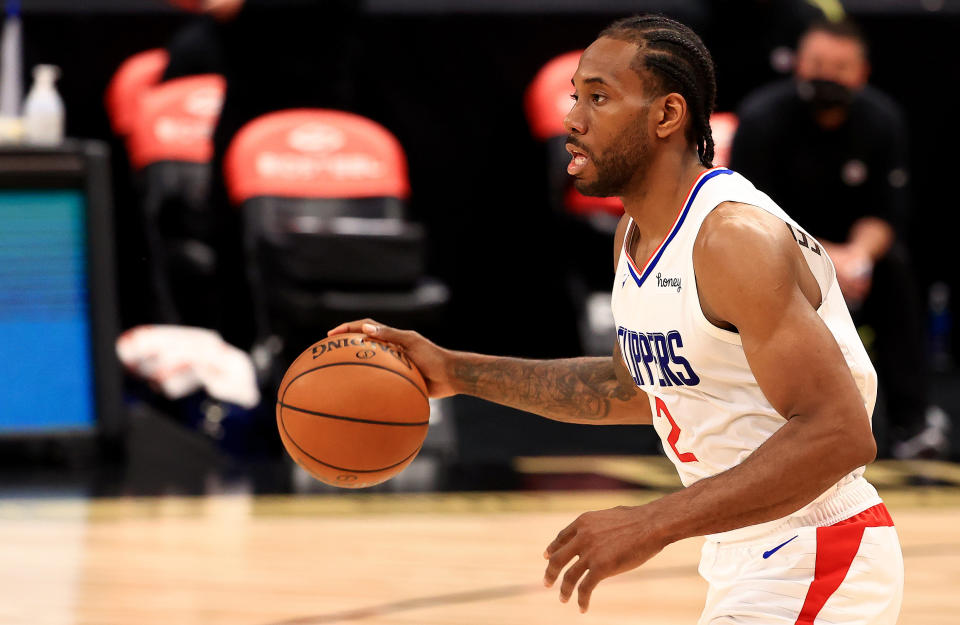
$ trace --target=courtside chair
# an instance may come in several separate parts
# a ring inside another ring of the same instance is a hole
[[[141,261],[146,244],[141,217],[139,213],[140,192],[135,186],[125,145],[126,138],[132,128],[139,104],[139,99],[144,91],[160,82],[169,62],[169,54],[165,50],[157,48],[140,52],[124,60],[115,71],[104,94],[105,109],[113,134],[109,142],[111,153],[111,173],[115,210],[113,217],[118,267],[117,276],[120,292],[121,323],[126,327],[140,323],[156,320],[152,302],[153,298],[147,266]]]
[[[169,54],[164,49],[151,49],[133,55],[123,62],[111,78],[105,93],[105,104],[112,131],[119,137],[126,137],[132,128],[138,108],[138,99],[144,91],[160,82],[169,61]]]
[[[270,340],[285,357],[294,357],[341,321],[370,316],[403,327],[421,328],[437,321],[449,295],[444,285],[425,276],[425,243],[423,227],[408,220],[407,207],[410,191],[405,153],[393,134],[372,120],[347,112],[321,109],[295,109],[266,114],[248,123],[234,137],[225,156],[224,173],[229,199],[242,213],[248,274],[255,303],[259,343]]]
[[[215,282],[217,257],[214,242],[217,219],[209,200],[213,149],[212,136],[223,102],[225,82],[222,76],[209,74],[175,79],[149,88],[140,96],[132,128],[127,137],[127,151],[141,194],[141,212],[147,240],[152,285],[159,322],[206,327],[215,327]]]

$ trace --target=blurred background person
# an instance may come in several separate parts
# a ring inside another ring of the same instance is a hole
[[[740,122],[732,148],[731,167],[754,180],[757,186],[795,215],[822,244],[834,262],[840,286],[857,323],[870,326],[874,333],[873,352],[885,396],[893,455],[904,457],[939,455],[947,448],[947,417],[929,402],[924,334],[916,278],[903,240],[910,215],[907,132],[899,106],[889,97],[867,84],[870,68],[867,43],[858,27],[849,21],[815,23],[800,37],[793,79],[775,82],[748,95],[738,111]]]
[[[806,0],[714,0],[708,3],[710,17],[704,25],[704,37],[711,50],[716,50],[715,58],[717,69],[718,91],[717,111],[731,111],[744,95],[769,82],[789,76],[792,70],[795,56],[795,47],[800,37],[810,25],[818,21],[843,18],[843,8],[838,1],[812,2]]]

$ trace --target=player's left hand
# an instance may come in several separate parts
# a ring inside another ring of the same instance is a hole
[[[560,592],[560,602],[567,602],[581,577],[578,589],[578,601],[581,613],[587,611],[592,593],[597,584],[604,579],[636,568],[661,551],[670,542],[663,537],[662,522],[654,513],[651,505],[635,507],[621,506],[606,510],[586,512],[559,533],[556,539],[548,546],[543,556],[549,560],[543,583],[548,587],[552,586],[563,568],[576,557],[576,561],[567,570],[563,577]]]

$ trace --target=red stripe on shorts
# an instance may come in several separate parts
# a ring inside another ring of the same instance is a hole
[[[859,548],[865,527],[893,526],[893,522],[885,505],[881,503],[831,526],[817,528],[817,547],[814,579],[810,586],[795,625],[813,625],[815,619],[831,595],[838,589],[846,575]]]

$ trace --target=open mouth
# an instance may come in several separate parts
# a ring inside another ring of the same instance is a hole
[[[565,148],[572,158],[567,168],[567,173],[572,176],[575,176],[582,172],[588,164],[589,158],[585,151],[569,143],[566,143]]]

